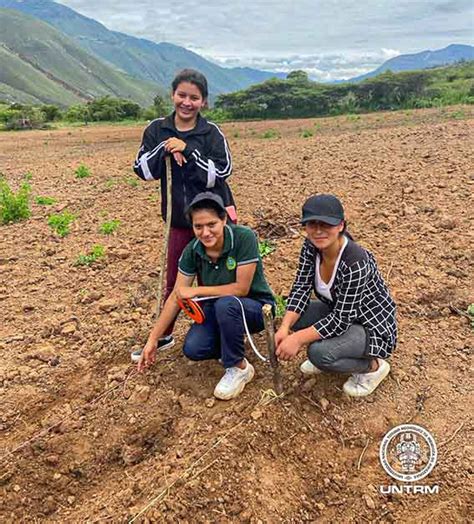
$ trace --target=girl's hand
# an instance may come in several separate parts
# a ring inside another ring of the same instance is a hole
[[[288,336],[277,346],[276,353],[277,357],[281,360],[292,360],[302,349],[302,345],[295,333]]]
[[[186,143],[182,140],[175,137],[171,137],[165,141],[165,143],[164,147],[166,151],[173,154],[177,152],[182,153],[186,147]]]
[[[175,294],[177,298],[182,300],[185,299],[191,299],[195,297],[196,295],[196,291],[197,291],[195,287],[186,286],[182,286],[175,289]]]
[[[187,161],[183,154],[179,152],[176,152],[172,154],[177,164],[181,167],[183,166],[183,164],[187,163]]]
[[[148,340],[144,348],[140,359],[137,366],[140,373],[144,371],[148,367],[154,363],[156,359],[157,346],[157,342],[152,341]]]
[[[275,335],[275,344],[277,348],[289,335],[289,329],[284,326],[281,326]]]

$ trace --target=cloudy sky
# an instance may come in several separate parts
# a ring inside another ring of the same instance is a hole
[[[372,70],[389,58],[401,54],[417,52],[428,49],[438,49],[453,43],[474,44],[474,0],[242,0],[223,5],[222,0],[180,0],[175,2],[155,0],[56,0],[87,16],[95,19],[111,29],[158,42],[166,41],[186,47],[223,66],[246,66],[275,71],[305,69],[314,79],[329,80],[351,77]]]

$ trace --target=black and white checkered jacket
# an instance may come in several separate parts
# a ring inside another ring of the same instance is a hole
[[[395,304],[379,271],[373,255],[348,238],[348,242],[342,254],[330,292],[333,300],[317,295],[319,299],[332,307],[332,311],[325,317],[315,322],[314,327],[323,339],[340,336],[354,323],[359,323],[364,327],[368,336],[366,353],[371,356],[383,358],[389,357],[396,345],[397,329],[395,314]],[[296,278],[287,302],[287,310],[302,315],[309,304],[311,292],[316,290],[316,257],[318,250],[307,238],[302,246]]]

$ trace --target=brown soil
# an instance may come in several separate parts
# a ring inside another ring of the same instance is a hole
[[[263,237],[275,239],[277,250],[265,259],[267,277],[276,293],[289,293],[301,243],[297,223],[301,202],[313,192],[334,192],[344,201],[354,237],[373,252],[398,304],[400,335],[390,376],[370,398],[358,401],[345,398],[341,391],[343,377],[326,375],[304,381],[296,361],[284,366],[285,397],[265,404],[272,384],[270,370],[250,355],[258,374],[239,399],[226,403],[212,400],[212,391],[222,372],[215,362],[190,363],[181,355],[181,341],[189,323],[183,318],[177,328],[178,345],[160,356],[154,369],[139,377],[129,365],[129,352],[142,344],[151,325],[163,234],[156,183],[135,182],[130,166],[141,138],[142,128],[110,126],[0,134],[0,169],[16,188],[24,172],[31,172],[34,195],[56,197],[55,210],[67,209],[77,216],[69,236],[59,239],[46,223],[51,209],[34,203],[29,221],[1,227],[0,426],[2,439],[0,481],[3,503],[0,512],[2,522],[126,522],[150,505],[136,521],[157,522],[469,522],[469,479],[472,472],[472,429],[468,406],[472,404],[470,358],[473,338],[468,321],[449,307],[464,310],[473,301],[472,276],[472,109],[466,107],[313,120],[224,124],[236,164],[232,181],[242,222],[257,228]],[[379,466],[378,451],[382,436],[393,426],[410,421],[431,430],[439,449],[438,465],[422,483],[441,486],[438,495],[381,495],[378,486],[394,483]],[[77,256],[99,243],[106,247],[106,257],[90,267],[74,267]],[[113,236],[100,235],[97,228],[105,219],[120,219],[121,225]],[[73,171],[81,161],[91,168],[91,178],[75,179]],[[267,129],[278,130],[280,138],[260,138]],[[311,129],[313,136],[302,138],[302,131]],[[264,348],[263,336],[256,340]]]

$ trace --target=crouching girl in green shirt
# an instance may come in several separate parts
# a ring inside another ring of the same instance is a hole
[[[226,371],[213,392],[218,399],[227,400],[238,396],[254,375],[254,368],[244,357],[244,316],[250,334],[264,329],[262,306],[267,303],[274,305],[274,298],[264,276],[256,235],[250,228],[227,223],[227,215],[221,196],[206,191],[197,195],[191,203],[188,213],[196,238],[187,245],[179,261],[178,275],[173,292],[165,303],[163,310],[149,336],[137,369],[141,371],[155,361],[158,341],[180,310],[176,299],[189,299],[201,297],[211,297],[201,302],[205,318],[203,324],[193,323],[187,335],[183,347],[184,355],[193,360],[220,359]],[[193,287],[193,282],[196,276],[200,285]]]

